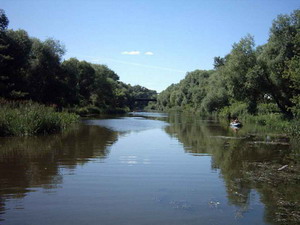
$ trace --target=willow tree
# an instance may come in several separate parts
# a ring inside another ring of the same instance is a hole
[[[260,91],[259,78],[257,73],[254,73],[256,64],[256,55],[254,39],[251,35],[247,35],[246,37],[242,38],[239,42],[234,44],[232,49],[230,53],[227,57],[227,59],[223,69],[225,69],[223,73],[226,78],[226,82],[229,92],[233,99],[246,102],[248,105],[248,109],[249,113],[256,113],[257,107],[257,103],[260,96]]]
[[[300,57],[300,10],[296,10],[290,15],[279,15],[275,21],[274,19],[270,32],[270,36],[268,42],[264,47],[258,59],[264,66],[264,75],[268,83],[270,94],[282,112],[289,117],[293,117],[292,109],[300,102],[299,96],[300,94],[299,82],[300,84],[300,65],[299,61]]]

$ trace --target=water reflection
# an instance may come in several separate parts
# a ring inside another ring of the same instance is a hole
[[[94,158],[105,158],[109,152],[109,147],[117,140],[118,134],[105,128],[97,126],[80,126],[79,128],[60,135],[42,136],[38,137],[10,138],[0,138],[0,215],[4,210],[5,200],[12,198],[24,198],[28,192],[34,191],[34,188],[52,189],[58,187],[62,183],[63,177],[60,173],[60,168],[66,168],[70,170],[74,169],[78,164],[82,165],[88,162]]]
[[[299,182],[300,180],[299,171],[296,169],[299,164],[299,154],[297,154],[298,146],[292,144],[288,138],[265,130],[261,133],[257,132],[258,128],[249,126],[245,128],[233,132],[228,126],[213,120],[204,121],[199,118],[198,120],[186,115],[175,114],[168,117],[168,121],[171,125],[164,130],[172,136],[175,136],[184,146],[186,152],[196,155],[208,154],[213,156],[211,165],[213,169],[219,169],[221,175],[226,183],[227,195],[230,203],[238,207],[236,214],[237,217],[242,217],[244,213],[249,210],[249,205],[253,197],[252,192],[253,188],[261,194],[261,200],[265,205],[266,209],[265,214],[265,218],[268,223],[278,223],[295,224],[300,221],[299,212],[300,208],[298,204],[300,200]],[[283,165],[289,165],[296,168],[283,172],[277,170]],[[297,173],[297,176],[287,175],[293,173]],[[287,182],[286,176],[290,176]]]
[[[22,204],[17,204],[12,210],[7,206],[12,199],[22,200],[28,198],[41,200],[38,205],[53,212],[41,211],[50,215],[58,215],[55,221],[63,221],[67,213],[73,220],[67,224],[83,224],[92,221],[88,224],[99,224],[99,220],[105,224],[222,224],[254,224],[253,221],[262,224],[294,224],[298,222],[300,194],[299,189],[299,172],[295,169],[299,163],[299,145],[288,138],[257,127],[245,126],[237,132],[233,131],[226,122],[219,121],[181,114],[158,114],[136,113],[126,117],[115,117],[107,119],[87,119],[76,129],[64,134],[44,137],[20,138],[0,138],[0,219],[13,210],[23,210]],[[43,195],[31,196],[42,189],[48,194],[52,191],[59,192],[47,198]],[[44,220],[34,220],[36,215],[29,210],[26,215],[30,215],[37,225]],[[56,207],[44,206],[52,197]],[[288,179],[292,172],[298,176]],[[13,211],[7,218],[15,218]],[[73,174],[70,179],[65,173]],[[282,165],[289,165],[281,170]]]
[[[149,114],[148,114],[144,113],[139,113],[140,116],[124,117],[126,118],[122,117],[113,119],[106,120],[108,119],[100,119],[88,120],[84,121],[85,124],[90,125],[94,125],[104,127],[113,131],[124,133],[138,132],[146,130],[160,128],[168,125],[164,122],[163,121],[155,120],[151,119],[151,120],[145,118],[149,118]],[[136,115],[134,114],[129,114],[132,115]],[[153,116],[153,114],[150,114],[151,115]]]

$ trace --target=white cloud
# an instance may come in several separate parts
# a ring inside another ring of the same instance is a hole
[[[149,51],[144,53],[146,55],[154,55],[154,53]]]
[[[121,53],[121,54],[126,55],[139,55],[142,53],[139,51],[124,51],[122,52]],[[143,54],[145,55],[149,55],[150,56],[154,55],[154,53],[150,51],[148,51]]]
[[[139,55],[140,53],[140,51],[125,51],[120,54],[127,55]]]

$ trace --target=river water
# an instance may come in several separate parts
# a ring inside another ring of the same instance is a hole
[[[126,116],[86,119],[74,129],[63,134],[39,137],[15,138],[0,138],[0,224],[11,225],[51,225],[55,224],[74,225],[151,225],[155,224],[170,225],[185,225],[280,224],[296,224],[299,213],[300,194],[299,189],[299,176],[290,180],[285,179],[288,175],[287,171],[293,172],[291,164],[297,166],[299,159],[297,146],[284,136],[252,126],[245,126],[238,130],[231,129],[227,123],[188,115],[152,113],[134,113]],[[278,177],[279,182],[273,181]]]

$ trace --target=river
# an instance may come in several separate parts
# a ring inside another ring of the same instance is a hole
[[[0,138],[0,224],[9,225],[51,225],[55,224],[72,225],[151,225],[155,224],[168,225],[181,225],[284,224],[295,224],[299,223],[300,184],[299,171],[292,169],[299,164],[299,145],[294,143],[288,137],[258,127],[247,125],[238,130],[231,129],[226,122],[175,113],[171,114],[155,113],[134,113],[127,115],[85,119],[75,129],[61,134],[48,136],[16,138]]]

